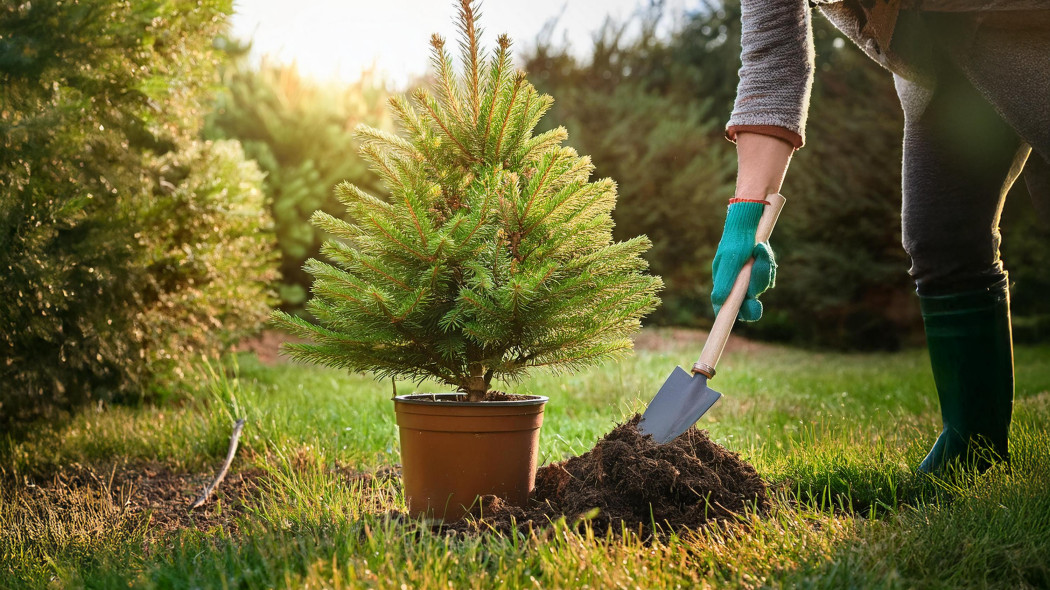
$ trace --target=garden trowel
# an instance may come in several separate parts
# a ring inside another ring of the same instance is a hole
[[[753,260],[749,260],[741,269],[727,299],[718,313],[700,356],[689,373],[677,365],[646,409],[638,426],[641,433],[651,435],[656,442],[661,444],[669,442],[687,430],[721,398],[722,394],[710,388],[707,381],[715,376],[715,368],[720,358],[747,291]],[[765,208],[756,232],[756,243],[767,241],[786,200],[781,194],[772,194],[765,197],[769,203]]]

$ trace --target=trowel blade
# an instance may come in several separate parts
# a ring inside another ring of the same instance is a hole
[[[669,442],[684,432],[695,423],[723,396],[707,386],[707,377],[702,374],[691,374],[680,367],[676,367],[646,409],[638,426],[641,433],[651,435],[656,442],[661,444]]]

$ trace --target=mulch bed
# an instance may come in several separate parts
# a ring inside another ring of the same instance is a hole
[[[715,521],[731,519],[749,509],[764,511],[770,506],[766,483],[749,463],[711,440],[706,431],[691,429],[670,443],[661,446],[637,430],[639,415],[630,420],[618,426],[583,455],[542,467],[538,470],[534,495],[526,507],[511,506],[496,497],[484,497],[471,516],[459,522],[444,525],[440,528],[463,533],[506,532],[547,526],[550,522],[563,517],[581,529],[587,522],[598,532],[611,530],[615,535],[629,529],[645,536],[654,534],[654,524],[661,531],[696,529]]]

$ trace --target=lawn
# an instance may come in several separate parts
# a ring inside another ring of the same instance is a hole
[[[1017,347],[1017,395],[1011,439],[1014,465],[964,482],[935,483],[912,472],[940,430],[938,408],[924,351],[849,356],[750,344],[728,352],[712,385],[727,395],[699,424],[717,441],[751,461],[774,488],[774,509],[702,530],[652,539],[587,530],[562,521],[533,534],[464,536],[436,534],[389,515],[403,506],[396,480],[383,474],[400,459],[390,398],[393,384],[341,372],[288,364],[266,365],[249,353],[211,365],[199,392],[157,406],[92,408],[54,423],[34,424],[0,439],[0,587],[490,588],[895,587],[1050,587],[1050,347]],[[647,342],[667,342],[619,362],[573,376],[539,375],[513,387],[516,392],[550,395],[541,441],[542,462],[585,452],[616,423],[641,410],[675,364],[691,364],[698,345],[649,332]],[[188,505],[221,464],[235,417],[248,418],[236,460],[215,499],[191,514]],[[397,383],[399,394],[417,386]]]

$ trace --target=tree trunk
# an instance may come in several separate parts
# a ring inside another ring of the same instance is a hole
[[[471,376],[467,378],[464,388],[467,394],[467,401],[474,402],[482,401],[489,389],[489,383],[486,377],[484,367],[479,364],[471,367]]]

